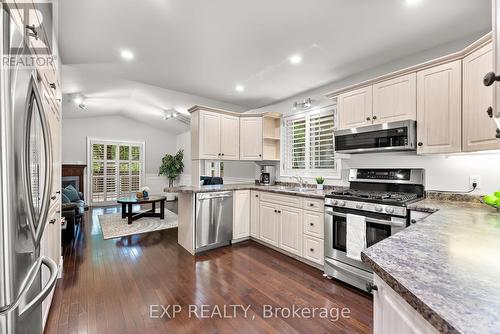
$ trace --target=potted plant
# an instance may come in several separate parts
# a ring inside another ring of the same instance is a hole
[[[323,190],[324,188],[324,183],[325,179],[321,176],[318,176],[317,178],[316,176],[317,190]]]
[[[162,162],[159,168],[159,175],[163,175],[167,177],[169,182],[169,189],[174,185],[174,182],[177,178],[183,171],[184,166],[183,161],[184,154],[181,148],[175,155],[167,154],[162,158]],[[167,200],[172,201],[170,200],[175,200],[175,194],[167,195]]]

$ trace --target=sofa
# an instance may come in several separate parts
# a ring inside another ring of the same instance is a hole
[[[69,185],[61,190],[62,210],[62,216],[66,218],[68,229],[66,236],[66,238],[73,237],[78,227],[82,225],[84,221],[84,214],[88,207],[85,203],[83,193],[79,191],[71,185]]]

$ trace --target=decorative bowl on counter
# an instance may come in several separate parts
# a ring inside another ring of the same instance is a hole
[[[481,198],[481,203],[492,207],[497,209],[497,211],[500,211],[500,191],[497,191],[493,194],[487,195]]]

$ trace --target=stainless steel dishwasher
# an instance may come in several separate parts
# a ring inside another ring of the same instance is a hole
[[[233,232],[233,195],[232,191],[219,192],[201,193],[196,194],[196,210],[195,225],[196,247],[195,251],[196,253],[215,248],[230,244]]]

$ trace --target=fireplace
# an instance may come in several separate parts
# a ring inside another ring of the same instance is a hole
[[[77,176],[63,176],[62,179],[62,188],[64,188],[70,185],[71,185],[76,189],[81,192],[80,187],[80,178]]]
[[[62,189],[69,185],[73,185],[78,191],[84,193],[84,172],[87,165],[81,164],[62,164],[62,177],[61,181]]]

